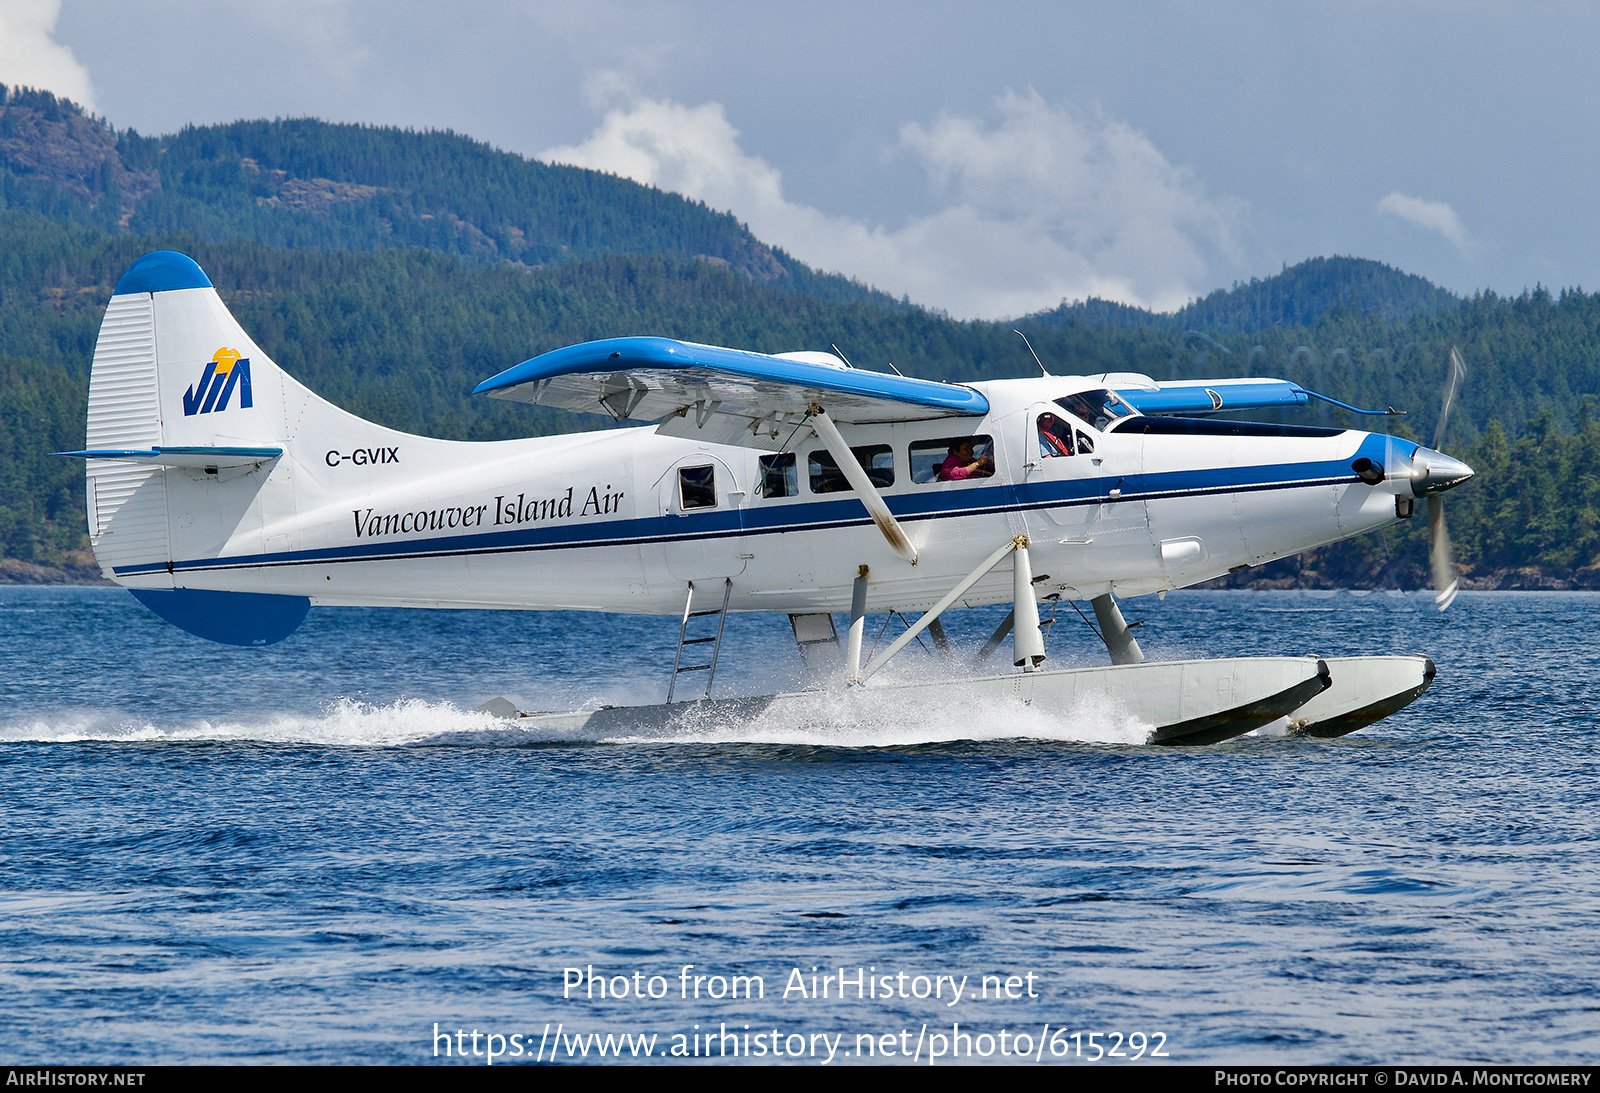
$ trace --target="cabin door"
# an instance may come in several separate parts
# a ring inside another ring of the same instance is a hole
[[[1125,570],[1128,560],[1147,560],[1152,575],[1156,570],[1146,504],[1142,496],[1142,450],[1137,438],[1097,429],[1056,404],[1042,403],[1029,408],[1025,436],[1028,445],[1027,494],[1035,504],[1043,501],[1048,533],[1054,533],[1057,545],[1065,548],[1069,567],[1078,560],[1073,576],[1082,578],[1099,577],[1096,560],[1113,559]]]
[[[1086,545],[1093,539],[1091,527],[1099,507],[1099,498],[1103,490],[1100,460],[1093,457],[1092,430],[1068,417],[1054,404],[1041,402],[1027,409],[1023,429],[1024,472],[1021,476],[1031,503],[1044,505],[1042,510],[1050,525],[1046,532],[1063,544]]]
[[[686,581],[733,577],[743,572],[749,557],[743,526],[743,506],[747,499],[746,484],[740,484],[730,464],[706,451],[679,458],[659,483],[662,517],[661,522],[666,568],[673,578]]]

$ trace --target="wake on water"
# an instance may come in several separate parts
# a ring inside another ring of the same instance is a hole
[[[316,621],[321,639],[335,648],[358,626],[363,649],[393,646],[395,653],[373,670],[335,659],[330,663],[287,649],[244,657],[227,649],[200,647],[197,671],[208,680],[229,679],[227,687],[193,688],[165,676],[115,675],[110,688],[83,686],[59,674],[96,674],[102,667],[70,645],[53,644],[66,625],[104,627],[121,619],[118,640],[133,642],[150,622],[106,589],[8,592],[3,606],[22,622],[27,645],[54,651],[20,661],[9,682],[21,704],[0,713],[0,742],[215,743],[348,747],[583,745],[643,746],[755,744],[852,748],[910,746],[958,741],[1043,740],[1114,746],[1143,744],[1150,731],[1107,700],[1065,709],[1030,705],[950,685],[951,661],[911,649],[864,688],[815,690],[773,712],[751,704],[687,702],[669,726],[608,724],[574,732],[500,718],[470,708],[499,691],[525,710],[576,710],[661,703],[665,681],[641,668],[621,678],[584,659],[559,672],[480,671],[480,658],[453,653],[491,643],[518,650],[529,620],[518,618],[516,631],[498,628],[493,613],[430,614],[426,627],[406,613],[335,611]],[[1175,602],[1196,618],[1189,631],[1209,633],[1224,611],[1320,611],[1337,606],[1333,619],[1373,612],[1432,616],[1431,599],[1385,594],[1203,592]],[[744,670],[718,674],[717,694],[767,695],[799,689],[788,629],[735,618],[728,638]],[[1158,650],[1162,660],[1215,657],[1214,642],[1174,629]],[[625,631],[625,659],[648,658],[677,635],[670,629]],[[1053,668],[1103,663],[1103,649],[1059,643],[1051,652]],[[540,649],[570,638],[573,622],[552,616],[537,633]],[[1257,736],[1285,735],[1286,722],[1256,732]],[[924,690],[886,687],[894,683],[939,683]],[[974,621],[975,633],[991,628],[986,615]],[[957,664],[976,650],[958,647]]]
[[[380,705],[341,697],[314,714],[274,713],[234,718],[202,718],[174,724],[102,711],[73,711],[28,717],[0,724],[0,742],[218,743],[227,742],[344,747],[455,746],[519,746],[560,743],[629,746],[765,744],[851,748],[895,747],[960,741],[1037,740],[1132,746],[1147,741],[1151,727],[1134,719],[1108,699],[1089,699],[1066,711],[981,694],[960,686],[931,688],[928,693],[871,687],[812,691],[774,711],[753,711],[749,705],[690,700],[667,727],[563,729],[499,717],[446,702],[410,698]],[[595,708],[600,702],[575,702],[574,709]]]

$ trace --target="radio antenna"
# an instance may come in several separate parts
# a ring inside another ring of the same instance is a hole
[[[853,368],[853,366],[835,344],[830,343],[830,347],[839,358],[847,365]],[[888,367],[898,376],[905,378],[903,374],[892,362],[888,362]]]
[[[1033,358],[1040,368],[1042,373],[1045,378],[1053,378],[1039,359],[1037,354],[1033,349],[1025,334],[1015,328],[1013,332],[1018,334],[1023,340]]]

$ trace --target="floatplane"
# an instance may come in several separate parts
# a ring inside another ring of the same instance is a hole
[[[952,384],[851,367],[837,352],[756,353],[652,337],[620,337],[548,351],[481,382],[474,393],[647,424],[577,434],[470,444],[408,435],[359,418],[323,400],[282,371],[235,321],[198,264],[169,250],[140,257],[116,284],[93,355],[85,450],[65,454],[86,459],[88,529],[101,570],[164,620],[208,640],[249,646],[281,641],[318,605],[601,611],[678,616],[682,624],[665,703],[533,716],[502,702],[497,712],[554,728],[669,725],[688,710],[725,709],[732,715],[803,707],[805,693],[711,700],[724,619],[729,612],[786,612],[803,655],[830,649],[836,681],[850,688],[900,688],[909,702],[951,688],[1064,710],[1098,695],[1150,727],[1153,744],[1207,744],[1278,723],[1313,736],[1341,736],[1414,701],[1436,674],[1426,656],[1274,656],[1147,662],[1116,598],[1164,592],[1391,525],[1428,499],[1440,609],[1456,593],[1439,495],[1474,473],[1461,461],[1387,434],[1218,419],[1218,413],[1302,406],[1319,395],[1283,380],[1255,379],[1161,382],[1133,373],[1041,377]],[[942,614],[955,607],[1012,605],[984,652],[1010,644],[1011,671],[912,683],[878,675],[923,630],[944,649]],[[1039,603],[1089,602],[1111,664],[1047,670]],[[862,663],[868,613],[921,614],[901,635]],[[849,613],[842,642],[833,615]]]

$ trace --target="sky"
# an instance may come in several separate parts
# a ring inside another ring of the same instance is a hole
[[[760,237],[819,269],[839,272],[960,318],[1006,318],[1092,295],[1168,311],[1195,297],[1321,254],[1374,258],[1462,293],[1600,285],[1600,2],[1452,0],[1127,0],[1121,3],[749,3],[463,0],[449,6],[415,0],[0,0],[0,83],[46,87],[146,135],[243,118],[313,116],[332,121],[454,130],[524,156],[613,172],[730,210]]]

